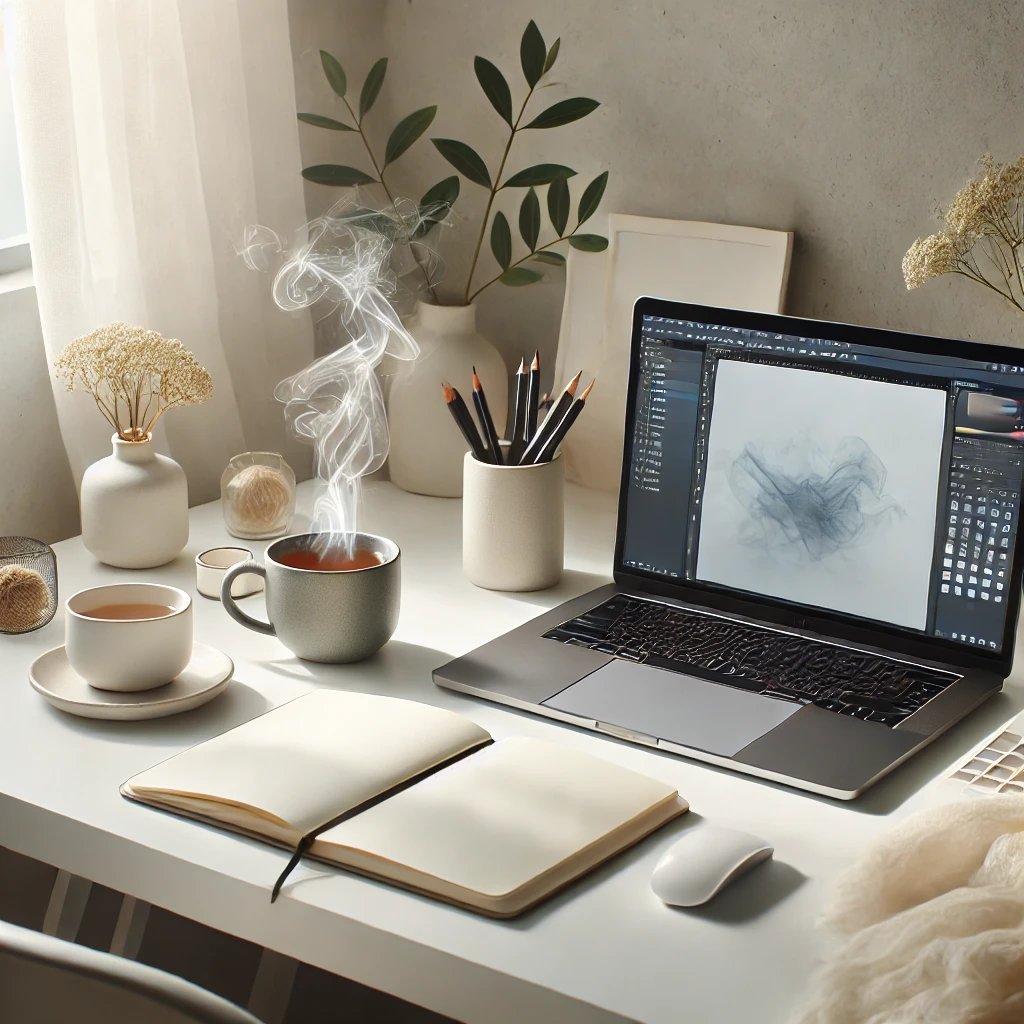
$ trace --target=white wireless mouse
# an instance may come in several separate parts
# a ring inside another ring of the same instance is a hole
[[[687,832],[663,855],[652,874],[651,885],[654,892],[663,902],[674,906],[691,907],[706,903],[731,882],[751,868],[772,856],[774,848],[762,839],[742,831],[711,825],[705,825]]]

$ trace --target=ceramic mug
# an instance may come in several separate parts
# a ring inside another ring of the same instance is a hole
[[[265,565],[251,559],[227,569],[221,587],[221,602],[233,619],[252,630],[276,636],[298,657],[314,662],[345,663],[361,660],[374,654],[390,639],[397,625],[400,606],[400,550],[393,541],[367,533],[355,534],[354,551],[373,555],[380,561],[363,568],[336,571],[287,565],[282,559],[320,550],[324,534],[299,534],[277,540],[266,548]],[[264,622],[241,611],[230,592],[233,579],[247,572],[265,577],[266,603],[269,622]]]
[[[471,582],[484,589],[517,592],[542,590],[557,584],[562,576],[564,541],[564,471],[561,453],[547,463],[524,466],[495,465],[481,462],[470,452],[465,455],[463,494],[463,570]]]
[[[96,587],[74,593],[65,603],[66,654],[72,669],[90,685],[98,689],[118,691],[139,691],[156,688],[173,680],[186,668],[193,655],[192,600],[186,592],[168,585],[145,583],[127,583]],[[126,605],[153,605],[168,608],[167,613],[147,618],[98,618],[88,614],[100,609]]]

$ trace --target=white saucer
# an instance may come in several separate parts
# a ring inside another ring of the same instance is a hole
[[[171,682],[153,689],[133,692],[106,691],[92,687],[70,667],[64,646],[50,650],[35,660],[28,671],[32,687],[58,709],[82,717],[116,720],[139,720],[166,716],[193,709],[213,699],[229,686],[234,668],[232,660],[218,649],[196,642],[193,647],[193,657],[183,672]]]

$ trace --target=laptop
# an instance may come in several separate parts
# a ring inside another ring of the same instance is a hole
[[[1024,352],[1003,347],[642,297],[635,305],[612,584],[575,598],[434,671],[436,684],[616,737],[839,799],[854,798],[1001,688],[1012,664],[1024,558],[1017,544],[1024,449]]]

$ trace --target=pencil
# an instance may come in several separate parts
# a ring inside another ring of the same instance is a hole
[[[574,402],[534,460],[534,464],[538,464],[551,461],[567,433],[584,408],[585,401],[596,383],[595,379]]]
[[[514,415],[511,440],[507,455],[507,464],[513,466],[518,464],[526,443],[525,433],[527,418],[527,407],[529,379],[524,360],[522,359],[516,377],[516,389]]]
[[[479,377],[473,366],[473,397],[485,442],[491,454],[491,462],[498,465],[504,464],[504,460],[495,427]]]
[[[527,444],[532,440],[536,432],[537,426],[539,402],[539,384],[540,370],[539,349],[537,349],[530,367],[527,403],[527,411],[524,435],[524,440]]]
[[[463,435],[477,459],[483,462],[491,462],[490,458],[481,440],[476,427],[462,397],[456,389],[446,383],[442,383],[443,394],[449,410]]]
[[[520,461],[520,465],[532,465],[545,446],[550,437],[571,407],[575,393],[582,371],[580,371],[569,383],[552,407],[524,451]]]

